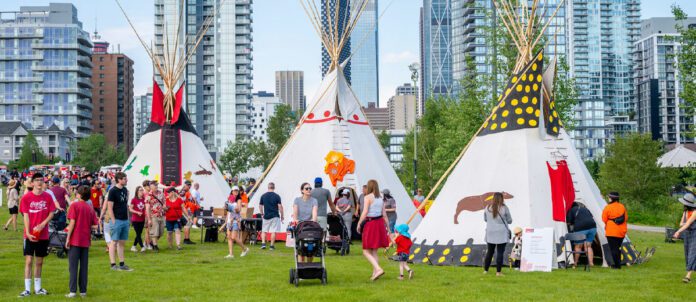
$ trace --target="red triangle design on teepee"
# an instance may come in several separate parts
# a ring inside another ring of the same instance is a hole
[[[153,80],[153,91],[151,117],[151,121],[158,124],[158,125],[163,126],[165,121],[164,106],[164,95],[157,82]]]
[[[185,82],[184,81],[176,93],[175,98],[174,110],[172,118],[171,124],[175,124],[178,120],[180,116],[181,109],[185,84]]]

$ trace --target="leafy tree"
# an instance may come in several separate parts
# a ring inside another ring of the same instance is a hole
[[[639,134],[635,133],[624,137],[618,137],[615,142],[607,145],[607,157],[599,172],[599,185],[603,192],[618,191],[631,204],[655,210],[659,207],[658,201],[660,197],[668,194],[672,186],[678,182],[676,170],[659,167],[657,160],[662,154],[662,147],[660,141],[653,141],[650,134]]]
[[[680,35],[673,38],[682,45],[676,56],[677,58],[681,89],[679,97],[684,101],[682,108],[686,108],[686,115],[694,115],[696,112],[696,27],[685,27],[681,22],[686,20],[688,16],[680,6],[672,5],[672,12],[677,22],[676,29]],[[692,136],[696,135],[696,131],[691,124],[689,134]]]
[[[219,159],[218,163],[222,170],[228,172],[233,176],[236,176],[241,173],[244,173],[253,167],[251,164],[253,160],[249,160],[252,156],[253,148],[248,147],[255,142],[248,140],[239,140],[235,142],[230,142]]]
[[[558,61],[558,71],[554,85],[555,109],[560,116],[560,120],[563,122],[563,126],[568,130],[572,130],[575,125],[574,113],[573,110],[577,106],[579,95],[575,79],[570,76],[570,69],[565,56],[561,56]]]
[[[15,161],[11,163],[11,169],[15,169],[22,170],[27,169],[31,166],[37,164],[47,164],[48,160],[44,153],[42,149],[39,145],[35,137],[32,133],[28,133],[24,140],[24,143],[20,152],[20,157]]]
[[[599,160],[587,160],[586,162],[585,160],[585,165],[594,181],[597,182],[599,181],[599,173],[601,165],[601,161]]]
[[[90,171],[96,171],[103,166],[115,164],[123,164],[127,160],[127,156],[123,148],[117,148],[109,144],[103,134],[92,134],[89,136],[78,140],[72,143],[71,147],[72,151],[75,155],[71,163],[83,167]]]
[[[298,115],[292,111],[290,106],[286,104],[280,104],[275,107],[274,115],[269,118],[267,130],[268,138],[268,142],[274,155],[282,148],[288,139],[290,137],[298,122]]]
[[[388,149],[390,145],[390,135],[385,131],[381,131],[378,136],[378,138],[379,142],[382,147],[382,148],[388,155]]]

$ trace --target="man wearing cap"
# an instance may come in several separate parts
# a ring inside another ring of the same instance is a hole
[[[354,208],[353,203],[350,196],[350,189],[344,187],[340,192],[340,199],[336,202],[336,206],[338,213],[342,218],[347,229],[348,235],[347,240],[350,240],[352,233],[351,227],[353,219],[354,212]]]
[[[271,236],[270,250],[275,250],[274,244],[275,244],[276,233],[281,232],[281,224],[284,219],[284,210],[282,204],[281,198],[278,194],[274,192],[275,188],[275,184],[271,181],[268,185],[268,191],[261,196],[259,206],[261,215],[263,216],[262,229],[261,237],[262,241],[261,249],[266,249],[266,233],[270,232]]]
[[[69,196],[67,190],[60,186],[60,178],[54,177],[52,180],[52,186],[50,190],[55,198],[59,212],[55,215],[54,219],[56,222],[56,228],[59,230],[63,230],[66,226],[66,212],[68,205]]]
[[[323,183],[323,179],[320,177],[316,177],[314,182],[316,187],[311,191],[311,197],[315,198],[318,202],[317,215],[317,220],[323,229],[327,229],[327,204],[331,208],[331,212],[335,214],[337,213],[337,209],[332,201],[332,199],[330,191],[322,187]]]
[[[605,233],[611,253],[612,262],[611,267],[614,269],[621,269],[621,247],[627,232],[627,227],[628,217],[626,209],[619,201],[619,192],[611,192],[608,194],[609,204],[604,209],[602,215],[602,219],[605,224]]]

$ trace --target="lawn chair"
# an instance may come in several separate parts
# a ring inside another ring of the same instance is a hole
[[[570,244],[570,250],[565,250],[565,261],[566,263],[565,268],[568,269],[569,265],[570,256],[579,255],[584,255],[587,259],[584,270],[588,271],[590,270],[589,263],[593,259],[589,259],[588,255],[587,255],[586,251],[575,251],[574,248],[573,242],[586,241],[586,235],[578,233],[569,233],[560,238],[565,246],[568,241]],[[574,264],[577,265],[577,263]]]

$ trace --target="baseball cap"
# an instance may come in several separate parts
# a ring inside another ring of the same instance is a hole
[[[323,179],[320,177],[316,177],[314,181],[315,185],[317,183],[323,183]]]

